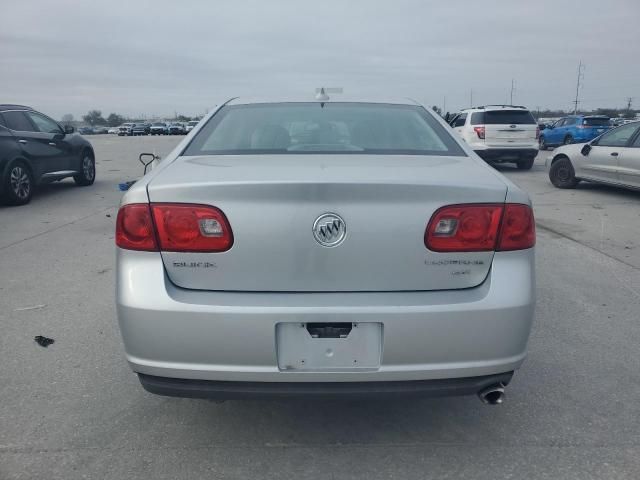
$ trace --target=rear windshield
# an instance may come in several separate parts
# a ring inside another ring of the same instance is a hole
[[[536,121],[530,112],[525,110],[494,110],[496,111],[478,112],[472,113],[471,122],[472,125],[499,124],[536,124]]]
[[[583,125],[590,126],[610,126],[610,122],[608,118],[585,118],[582,123]]]
[[[225,106],[216,113],[198,133],[182,155],[245,154],[276,153],[285,154],[334,153],[349,154],[400,154],[465,156],[464,152],[445,128],[422,107],[409,105],[350,103],[278,103]]]

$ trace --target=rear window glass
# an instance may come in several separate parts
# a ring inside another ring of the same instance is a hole
[[[473,112],[471,119],[471,124],[474,125],[497,124],[536,124],[536,121],[530,112],[525,110],[494,110],[496,111],[478,112]]]
[[[610,126],[610,124],[609,119],[605,118],[585,118],[582,123],[583,125],[590,126]]]
[[[406,105],[353,103],[315,103],[278,103],[225,106],[209,120],[186,149],[183,155],[222,154],[252,154],[267,153],[290,154],[331,153],[350,154],[390,154],[445,155],[465,156],[464,152],[445,128],[420,106]]]
[[[2,113],[2,115],[8,128],[15,131],[23,131],[32,132],[36,130],[30,121],[25,114],[21,111],[7,111]]]

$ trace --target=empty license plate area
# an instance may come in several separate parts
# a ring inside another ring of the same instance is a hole
[[[382,323],[280,323],[276,325],[276,346],[278,366],[281,371],[325,371],[374,370],[379,368],[382,350]]]

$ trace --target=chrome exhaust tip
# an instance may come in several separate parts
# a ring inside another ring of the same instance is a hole
[[[504,384],[497,384],[488,387],[479,392],[478,396],[484,404],[493,405],[498,405],[503,403],[505,394],[504,391]]]

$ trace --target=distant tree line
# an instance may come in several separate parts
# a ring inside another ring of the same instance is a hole
[[[144,119],[126,117],[116,113],[110,113],[105,119],[100,110],[90,110],[87,114],[82,116],[82,121],[91,126],[108,126],[113,127],[118,126],[126,122],[137,122],[144,121]],[[69,124],[74,123],[74,116],[71,114],[66,114],[62,116],[61,120],[63,124]],[[178,115],[175,117],[175,121],[186,122],[197,119],[197,117],[191,117],[183,115]]]

